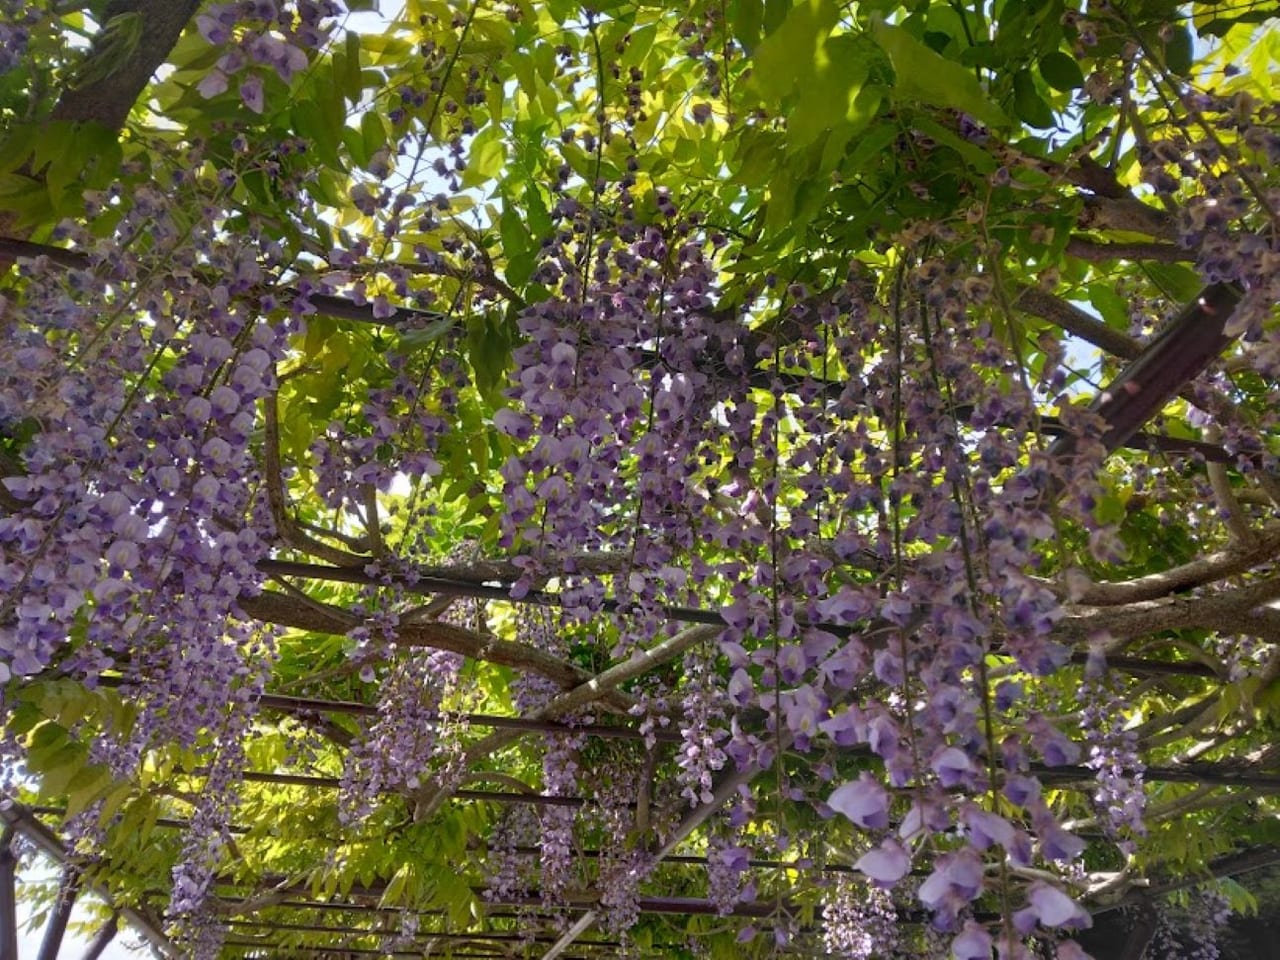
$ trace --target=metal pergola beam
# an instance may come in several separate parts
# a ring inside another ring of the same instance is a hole
[[[720,911],[718,905],[709,899],[694,897],[681,897],[641,896],[638,900],[640,913],[714,915]],[[372,904],[363,904],[347,901],[341,903],[301,900],[286,900],[270,904],[270,907],[290,907],[326,910],[347,910],[395,914],[401,912],[398,908],[387,908]],[[780,905],[776,901],[737,903],[731,912],[733,916],[758,918],[771,916],[778,911]],[[546,903],[536,890],[527,894],[485,900],[484,903],[502,907],[545,907]],[[585,896],[555,905],[558,910],[572,911],[591,910],[597,903],[597,897]],[[376,899],[382,896],[382,887],[378,884],[353,889],[349,896]],[[228,903],[244,902],[252,898],[239,896],[220,896],[221,900]],[[303,884],[291,889],[285,887],[284,893],[301,893],[307,889]],[[519,918],[519,913],[503,914],[486,911],[487,916],[507,916]],[[420,915],[444,915],[442,910],[419,911]],[[472,890],[478,897],[486,894],[482,887]]]
[[[591,737],[595,738],[643,741],[650,739],[666,742],[679,742],[682,736],[677,729],[657,728],[646,735],[638,726],[597,723],[574,723],[549,719],[545,720],[477,713],[442,711],[433,718],[439,723],[458,723],[466,726]],[[377,717],[379,710],[378,706],[350,701],[264,693],[256,702],[260,708],[289,714],[328,713],[369,717]],[[116,687],[122,686],[123,678],[118,676],[98,677],[101,686]]]
[[[1142,768],[1143,778],[1148,782],[1195,783],[1242,787],[1265,792],[1280,792],[1280,774],[1264,772],[1229,763],[1190,763],[1182,765],[1147,766]],[[463,789],[452,792],[455,798],[466,800],[559,807],[582,807],[588,802],[584,797]],[[339,778],[306,775],[243,771],[240,775],[244,781],[322,789],[337,789],[342,785]],[[1038,778],[1063,786],[1076,782],[1090,782],[1096,779],[1097,771],[1086,766],[1033,763],[1028,767]],[[851,749],[843,751],[847,755],[868,752]]]
[[[112,914],[99,930],[83,956],[81,960],[98,960],[109,944],[113,941],[119,930],[119,915],[117,911]]]
[[[261,940],[250,938],[234,938],[223,941],[222,947],[245,951],[261,951],[260,955],[275,960],[284,957],[317,957],[338,954],[345,956],[407,957],[419,960],[424,957],[477,958],[512,958],[518,956],[509,948],[499,948],[491,946],[487,949],[461,950],[455,945],[433,942],[428,938],[405,945],[393,951],[375,948],[346,945],[288,945],[272,940]],[[582,950],[575,960],[599,960],[608,955],[601,952]]]
[[[37,960],[57,960],[70,916],[80,891],[80,877],[78,869],[72,863],[65,861],[60,881],[57,899],[47,921]]]
[[[17,960],[16,899],[16,874],[17,858],[13,848],[13,841],[16,834],[15,827],[8,823],[0,834],[0,960]]]
[[[305,924],[259,920],[230,920],[227,925],[231,927],[249,927],[283,931],[364,935],[396,936],[397,930],[389,928],[367,929],[321,924]],[[452,941],[503,942],[551,942],[555,938],[542,934],[526,934],[514,931],[508,932],[457,932],[419,931],[416,939],[431,939]],[[616,940],[583,940],[580,945],[615,948],[621,946],[621,942]]]

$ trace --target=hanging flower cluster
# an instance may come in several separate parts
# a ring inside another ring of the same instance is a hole
[[[198,84],[199,92],[207,98],[223,93],[240,76],[238,91],[243,104],[255,114],[262,114],[266,108],[265,92],[262,74],[251,68],[270,68],[286,84],[309,64],[309,54],[325,46],[331,27],[331,19],[341,14],[343,9],[331,0],[299,0],[295,3],[282,3],[277,0],[248,0],[244,2],[217,4],[205,9],[195,20],[200,33],[212,46],[227,50]]]

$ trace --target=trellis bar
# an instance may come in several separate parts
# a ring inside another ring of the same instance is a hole
[[[79,872],[73,864],[64,861],[56,903],[48,918],[37,960],[57,960],[70,916],[80,891],[80,879]]]
[[[1200,763],[1181,766],[1149,766],[1142,769],[1143,779],[1149,782],[1196,783],[1243,787],[1268,792],[1280,792],[1280,774],[1265,773],[1230,764],[1210,764]],[[583,797],[557,796],[542,794],[463,789],[455,791],[453,795],[460,799],[506,803],[522,803],[543,806],[578,807],[588,802]],[[337,789],[341,784],[340,778],[305,775],[246,771],[241,774],[243,781],[329,789]],[[1065,783],[1094,780],[1097,771],[1085,766],[1077,765],[1051,766],[1034,762],[1030,767],[1031,772],[1046,782]],[[850,755],[866,753],[850,747],[843,752]],[[195,775],[202,775],[204,771],[197,771]]]
[[[82,960],[98,960],[109,944],[113,941],[119,930],[119,913],[114,911],[97,933],[83,956]]]
[[[15,828],[9,823],[0,834],[0,958],[17,958],[16,908],[16,871],[17,859],[13,847]]]
[[[304,924],[257,920],[231,920],[227,925],[231,927],[250,927],[284,931],[345,934],[350,935],[377,935],[394,937],[398,932],[394,929],[376,929],[362,930],[357,928],[318,924]],[[554,939],[544,934],[525,934],[517,932],[456,932],[418,931],[417,939],[433,939],[449,941],[520,942],[532,941],[549,942]],[[579,943],[584,946],[618,947],[622,944],[616,940],[584,940]]]

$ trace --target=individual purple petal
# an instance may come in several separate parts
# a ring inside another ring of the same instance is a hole
[[[975,806],[970,806],[964,811],[963,818],[969,832],[970,843],[976,850],[985,850],[994,843],[1008,849],[1014,842],[1015,830],[1011,823],[1003,817]]]
[[[207,73],[202,79],[197,87],[198,92],[206,99],[216,96],[226,91],[228,87],[228,76],[220,70],[215,68]]]
[[[739,668],[734,671],[727,688],[727,693],[731,701],[739,706],[748,706],[751,702],[754,690],[750,676],[746,670]]]
[[[992,947],[992,938],[985,928],[971,920],[966,922],[960,934],[956,936],[951,945],[952,955],[956,960],[990,960]]]
[[[983,886],[983,871],[982,862],[975,851],[969,849],[962,850],[939,857],[934,870],[921,886],[918,895],[921,902],[936,913],[952,917],[975,899],[981,893]]]
[[[882,714],[875,717],[869,723],[867,733],[867,740],[869,745],[874,752],[885,760],[891,760],[897,755],[900,743],[899,733],[895,723],[891,718]]]
[[[509,408],[502,408],[495,413],[493,419],[495,427],[501,432],[518,440],[527,440],[533,433],[533,424],[530,418],[526,415]]]
[[[201,35],[211,44],[219,46],[227,42],[230,38],[230,30],[225,24],[211,16],[201,15],[196,18],[197,28]]]
[[[874,672],[878,680],[887,686],[896,687],[903,683],[905,675],[901,658],[891,651],[883,648],[874,654]]]
[[[1039,924],[1039,919],[1034,908],[1029,906],[1014,912],[1011,918],[1013,927],[1020,937],[1029,937],[1036,929]]]
[[[885,788],[868,774],[863,773],[858,780],[845,783],[832,792],[827,802],[830,807],[845,816],[863,829],[882,829],[888,826],[888,814],[889,796]]]
[[[942,785],[948,788],[955,786],[963,782],[969,774],[973,772],[974,768],[969,756],[957,747],[947,747],[936,753],[930,764],[931,769],[937,774]]]
[[[284,82],[288,83],[295,74],[305,69],[308,63],[305,51],[295,45],[287,44],[276,59],[274,63],[277,73]]]
[[[838,746],[846,747],[856,745],[862,738],[859,731],[865,727],[864,719],[860,710],[855,706],[851,706],[819,724],[819,729],[829,737]]]
[[[1071,897],[1057,887],[1041,881],[1032,884],[1028,894],[1029,905],[1035,912],[1041,924],[1047,927],[1057,927],[1068,925],[1078,928],[1091,926],[1091,917]]]
[[[910,857],[904,846],[895,839],[890,838],[868,851],[854,864],[855,868],[875,883],[885,886],[890,886],[898,882],[910,871],[911,863]]]
[[[254,75],[250,75],[241,83],[239,91],[241,98],[247,108],[258,114],[262,114],[265,108],[263,84],[261,77]]]
[[[1062,862],[1069,862],[1075,859],[1082,853],[1085,846],[1085,842],[1073,834],[1059,827],[1051,827],[1040,834],[1040,847],[1041,855],[1047,859]]]
[[[1026,806],[1038,799],[1040,794],[1041,788],[1039,781],[1032,777],[1018,774],[1010,776],[1006,781],[1003,791],[1008,800],[1018,806]]]

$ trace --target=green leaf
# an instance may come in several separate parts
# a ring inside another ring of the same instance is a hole
[[[441,317],[423,327],[404,331],[400,335],[400,341],[406,347],[412,350],[419,350],[439,340],[456,327],[456,321],[450,317]]]
[[[775,32],[783,22],[791,9],[791,0],[765,0],[763,23],[765,35]]]
[[[767,103],[779,103],[803,82],[811,82],[819,70],[831,66],[825,51],[825,41],[838,20],[840,10],[834,0],[801,0],[791,10],[779,27],[765,38],[755,52],[752,85]]]
[[[379,901],[379,906],[395,906],[400,903],[407,886],[414,875],[414,867],[413,863],[405,862],[400,867],[388,882],[382,896]]]
[[[1193,39],[1190,30],[1184,26],[1174,29],[1164,47],[1164,58],[1166,67],[1175,74],[1181,76],[1189,76],[1194,62]]]
[[[75,151],[76,125],[66,121],[50,121],[40,125],[36,130],[31,155],[31,172],[38,175],[51,163]]]
[[[893,92],[900,99],[960,110],[991,127],[1015,126],[992,100],[972,73],[960,64],[945,58],[918,41],[903,28],[891,25],[880,19],[872,23],[872,35],[889,57],[896,76]]]
[[[2,173],[0,177],[0,212],[11,213],[26,223],[38,222],[51,211],[47,188],[45,184],[33,178],[14,173]]]
[[[74,742],[66,742],[55,748],[44,751],[32,751],[29,757],[27,766],[34,772],[41,774],[41,792],[44,797],[59,796],[74,775],[82,769],[87,759],[87,748],[82,744]]]
[[[1042,77],[1052,89],[1063,92],[1070,92],[1082,87],[1084,83],[1083,73],[1077,61],[1066,53],[1059,51],[1052,51],[1040,59],[1039,68]]]
[[[376,111],[366,111],[361,118],[361,142],[364,154],[361,166],[366,166],[373,155],[387,143],[387,132],[380,114]]]
[[[342,127],[333,121],[332,115],[324,111],[316,102],[306,98],[295,101],[291,108],[291,117],[295,131],[309,142],[311,147],[326,165],[341,170],[342,164],[336,147],[342,136]]]
[[[503,170],[506,159],[506,147],[500,136],[501,130],[497,125],[488,127],[485,132],[475,138],[471,146],[466,168],[463,174],[463,183],[469,186],[478,186],[496,180]]]
[[[468,318],[466,323],[469,360],[475,374],[475,384],[482,394],[497,403],[500,399],[500,391],[506,384],[511,356],[511,342],[503,321],[499,316],[478,314]]]
[[[788,150],[795,152],[812,144],[823,131],[845,124],[861,119],[864,125],[868,117],[859,118],[856,106],[858,95],[870,69],[870,60],[862,43],[854,36],[831,37],[823,47],[823,62],[815,65],[815,72],[801,88],[794,107],[788,117]]]
[[[1040,96],[1036,89],[1034,80],[1029,70],[1021,70],[1015,74],[1013,80],[1015,109],[1019,118],[1034,127],[1045,128],[1055,127],[1056,122],[1052,109]]]
[[[361,63],[361,34],[357,31],[349,31],[346,37],[344,50],[334,55],[334,76],[339,82],[345,97],[353,103],[360,102],[363,86]]]
[[[791,224],[796,207],[797,182],[791,177],[780,174],[771,185],[765,216],[765,226],[773,233]]]
[[[502,250],[508,257],[519,256],[528,250],[532,241],[529,231],[525,226],[525,222],[516,211],[516,206],[508,203],[503,205],[502,214],[498,219],[498,231],[502,236]]]
[[[759,44],[763,27],[765,7],[763,0],[733,0],[729,7],[729,20],[736,38],[749,56],[753,54],[755,47]]]
[[[22,168],[32,156],[34,149],[34,142],[39,136],[39,127],[23,124],[14,124],[9,127],[9,134],[0,144],[0,173],[9,173]]]
[[[1204,282],[1194,270],[1184,264],[1147,262],[1143,264],[1143,270],[1160,289],[1173,300],[1185,303],[1194,300],[1204,288]]]
[[[1101,283],[1095,283],[1088,288],[1087,292],[1090,303],[1108,326],[1118,329],[1127,329],[1129,317],[1127,301],[1117,293],[1109,284]]]
[[[113,780],[108,769],[100,765],[92,765],[79,770],[67,787],[67,804],[66,817],[73,817],[82,812],[112,786]]]

